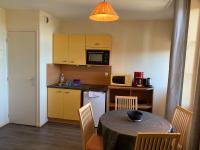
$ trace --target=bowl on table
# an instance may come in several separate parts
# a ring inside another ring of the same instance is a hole
[[[142,112],[141,112],[137,110],[130,110],[126,112],[128,113],[127,114],[130,120],[135,121],[142,121],[143,117],[143,116]]]

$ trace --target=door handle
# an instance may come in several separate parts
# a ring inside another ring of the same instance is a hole
[[[67,94],[71,92],[63,92]]]

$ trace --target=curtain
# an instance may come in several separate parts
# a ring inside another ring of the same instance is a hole
[[[190,8],[190,4],[191,0],[175,0],[174,9],[174,23],[171,48],[170,54],[169,75],[168,82],[167,97],[165,113],[165,117],[169,120],[172,118],[175,108],[177,104],[181,105],[182,92],[184,75],[185,61],[186,54],[187,40],[188,27]]]
[[[193,108],[193,113],[191,129],[190,133],[189,146],[189,150],[200,150],[200,58],[199,56],[198,70],[197,81],[195,93],[195,96]]]

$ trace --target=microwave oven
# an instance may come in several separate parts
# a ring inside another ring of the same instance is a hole
[[[89,65],[109,65],[110,55],[110,51],[108,50],[86,50],[86,64]]]
[[[111,77],[111,85],[120,86],[132,86],[132,75],[130,74],[112,74]]]

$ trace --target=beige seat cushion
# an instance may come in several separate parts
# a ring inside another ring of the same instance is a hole
[[[103,150],[103,144],[102,137],[95,134],[94,133],[88,141],[86,145],[86,150]]]
[[[178,144],[177,146],[177,150],[182,150],[182,145]]]

